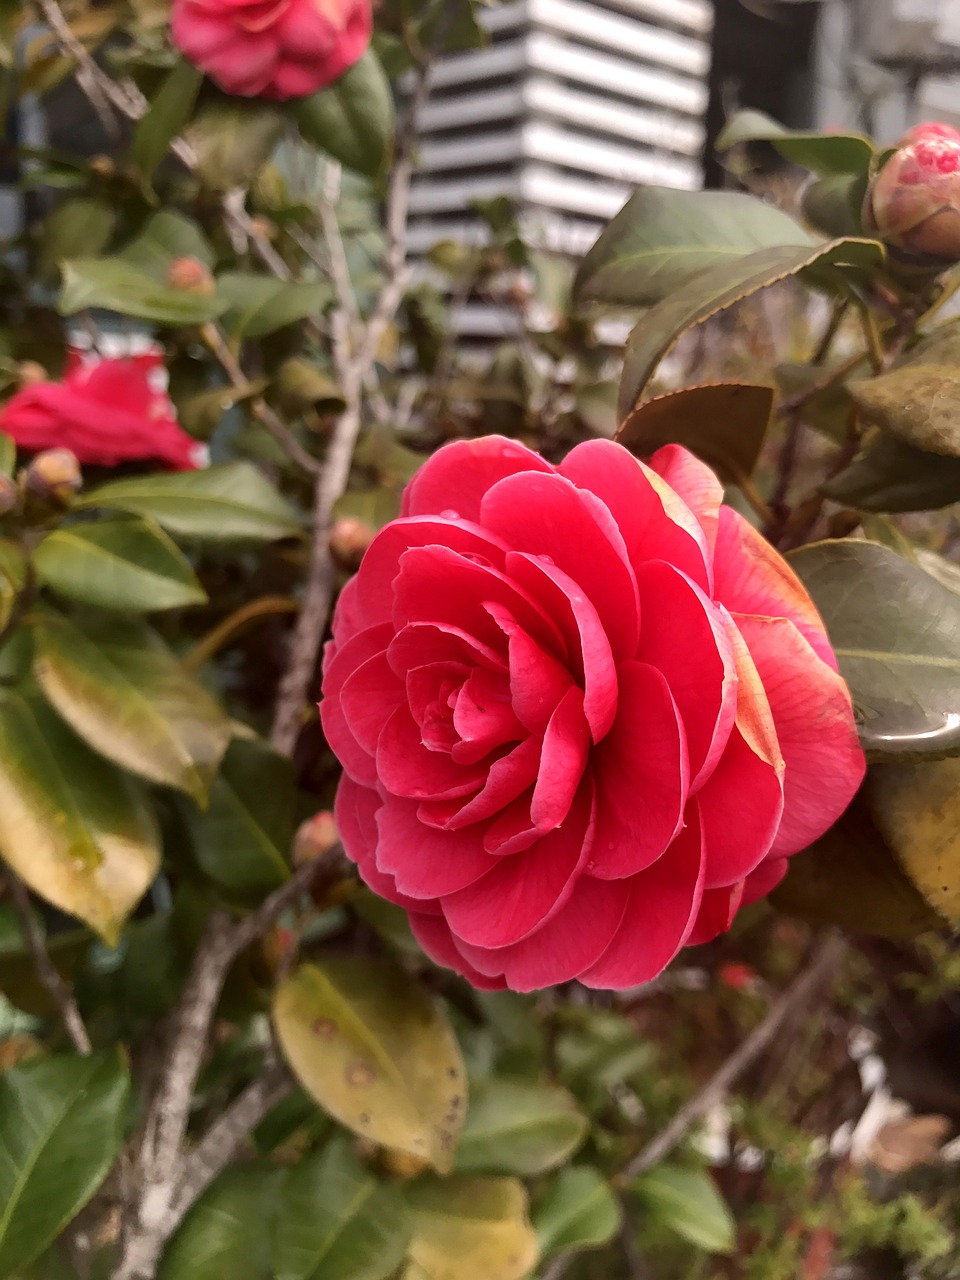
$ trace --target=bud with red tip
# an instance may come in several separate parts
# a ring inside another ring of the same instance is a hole
[[[920,266],[945,267],[960,260],[960,132],[948,126],[934,123],[915,126],[900,140],[894,152],[869,186],[864,203],[863,220],[865,230],[881,239],[895,256]]]
[[[170,261],[167,273],[167,283],[169,287],[186,292],[207,296],[212,295],[215,289],[215,281],[208,267],[197,258],[190,256],[183,256]]]
[[[293,864],[298,867],[322,857],[329,853],[339,841],[339,833],[332,812],[323,810],[301,824],[295,835],[292,854]]]
[[[30,464],[25,473],[25,481],[28,492],[43,500],[66,505],[82,486],[82,477],[77,457],[68,449],[51,449],[39,453]]]
[[[339,565],[354,572],[358,568],[363,555],[376,535],[376,530],[367,522],[355,517],[344,517],[335,521],[330,531],[329,542],[331,553]]]

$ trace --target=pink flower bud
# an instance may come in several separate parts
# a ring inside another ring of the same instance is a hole
[[[206,296],[211,295],[215,289],[215,281],[208,267],[195,257],[186,256],[174,259],[169,266],[167,274],[167,285],[174,289]]]
[[[908,132],[868,188],[863,211],[864,229],[874,234],[899,256],[923,264],[944,266],[960,260],[960,132],[941,124],[918,125]]]
[[[344,517],[335,521],[330,531],[329,544],[333,557],[342,567],[353,570],[357,569],[364,554],[376,535],[376,530],[366,522],[356,517]]]
[[[301,824],[295,835],[292,856],[293,864],[298,867],[324,856],[335,846],[339,839],[339,833],[332,812],[323,810]]]
[[[82,477],[77,457],[70,450],[58,448],[39,453],[30,464],[26,472],[26,488],[36,496],[47,501],[66,503],[82,488]]]

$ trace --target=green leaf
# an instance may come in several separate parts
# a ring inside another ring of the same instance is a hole
[[[126,511],[152,519],[174,535],[212,541],[271,540],[293,536],[300,531],[300,524],[293,509],[257,468],[246,462],[234,462],[191,472],[161,473],[110,482],[78,499],[74,508],[103,508]]]
[[[192,257],[211,268],[215,257],[213,249],[197,222],[174,210],[162,209],[150,214],[137,233],[117,255],[117,259],[165,285],[170,264],[175,258]]]
[[[218,297],[227,305],[223,325],[235,340],[262,337],[309,316],[319,315],[331,299],[331,292],[327,281],[298,283],[281,280],[274,277],[248,273],[226,273],[218,278]]]
[[[61,261],[80,255],[96,255],[105,249],[113,233],[117,217],[116,209],[110,202],[99,197],[79,195],[64,200],[43,223],[37,269],[41,279],[52,284],[57,282]]]
[[[280,885],[289,875],[288,855],[295,828],[296,787],[291,763],[262,742],[237,738],[232,741],[211,789],[206,809],[189,808],[186,820],[194,858],[203,871],[220,886],[237,894],[265,892]]]
[[[0,1074],[0,1129],[4,1157],[0,1164],[0,1275],[11,1276],[43,1252],[90,1199],[105,1178],[121,1148],[130,1077],[119,1053],[111,1051],[88,1056],[58,1055],[37,1060]]]
[[[626,350],[619,397],[619,413],[622,420],[638,402],[661,360],[689,328],[763,288],[794,275],[815,264],[832,272],[841,278],[846,268],[862,269],[881,265],[884,255],[883,246],[874,241],[850,238],[837,240],[808,249],[786,246],[763,249],[705,271],[649,309],[631,333]]]
[[[862,234],[862,208],[869,177],[865,172],[859,175],[843,174],[831,174],[812,182],[804,188],[801,200],[802,213],[814,226],[831,237],[852,236]]]
[[[267,162],[280,140],[284,131],[285,117],[279,107],[262,101],[245,100],[234,97],[210,101],[200,108],[185,134],[197,157],[196,171],[206,187],[219,192],[249,185]]]
[[[451,1169],[466,1107],[466,1075],[459,1047],[441,1007],[394,965],[362,957],[333,959],[322,965],[304,965],[277,989],[272,1013],[278,1037],[287,1061],[309,1093],[338,1121],[367,1139],[426,1160],[442,1173]]]
[[[904,512],[936,509],[960,501],[960,460],[920,450],[890,435],[878,431],[868,443],[864,452],[848,467],[822,486],[822,493],[835,501],[869,512]]]
[[[960,455],[960,393],[957,368],[949,366],[908,364],[872,378],[847,382],[847,390],[867,422],[875,424],[907,444],[924,451],[956,458]]]
[[[570,1167],[559,1170],[542,1199],[537,1204],[533,1218],[539,1241],[541,1256],[546,1257],[565,1250],[602,1247],[613,1239],[621,1227],[623,1215],[619,1200],[608,1183],[594,1167]]]
[[[112,618],[79,626],[50,611],[37,616],[32,628],[35,641],[34,676],[57,711],[94,750],[126,769],[152,781],[184,791],[199,803],[205,803],[230,738],[230,722],[215,702],[187,672],[154,632],[144,625]]]
[[[13,475],[16,465],[16,445],[14,440],[8,435],[0,433],[0,473],[9,477]]]
[[[146,520],[120,518],[60,527],[45,537],[34,552],[33,565],[40,583],[67,598],[106,609],[121,611],[160,611],[206,602],[206,596],[185,556],[160,527]]]
[[[25,581],[26,571],[26,563],[23,552],[16,543],[8,539],[0,539],[0,628],[5,627],[9,621]]]
[[[877,758],[939,757],[960,752],[960,598],[919,567],[879,544],[849,539],[812,544],[790,555],[790,561],[820,612],[852,696],[862,745]]]
[[[455,1166],[458,1172],[502,1172],[527,1177],[543,1173],[567,1160],[586,1138],[590,1125],[570,1094],[559,1086],[516,1079],[494,1077],[480,1080],[473,1085],[467,1117],[458,1148]]]
[[[403,1191],[414,1216],[414,1234],[408,1251],[411,1263],[402,1280],[423,1276],[432,1280],[522,1280],[538,1260],[537,1238],[528,1220],[526,1193],[522,1183],[512,1178],[480,1178],[459,1175],[445,1179],[423,1177],[408,1185]]]
[[[875,153],[874,144],[864,135],[853,133],[819,133],[786,129],[775,120],[759,111],[745,110],[734,115],[717,137],[714,147],[721,153],[738,144],[760,141],[770,142],[787,160],[820,174],[861,174],[866,172]]]
[[[736,1238],[736,1225],[729,1209],[708,1173],[663,1163],[637,1179],[632,1188],[650,1216],[699,1248],[712,1253],[727,1253],[733,1250]]]
[[[392,90],[379,59],[371,48],[332,85],[293,104],[292,113],[304,141],[324,151],[346,167],[373,177],[385,168],[393,141],[394,111]]]
[[[203,78],[202,71],[181,58],[167,75],[162,84],[152,97],[149,108],[137,125],[131,150],[131,157],[141,176],[147,193],[151,192],[152,177],[157,167],[167,155],[172,141],[190,120]]]
[[[639,458],[647,457],[663,444],[676,443],[685,446],[715,470],[727,482],[738,483],[752,474],[765,438],[773,406],[774,390],[769,386],[730,382],[690,387],[645,401],[634,409],[624,421],[615,438]]]
[[[879,766],[869,773],[866,787],[873,819],[911,882],[940,916],[956,928],[960,923],[960,760],[950,759]]]
[[[278,1184],[278,1171],[258,1166],[231,1167],[222,1173],[189,1213],[165,1251],[157,1273],[158,1280],[274,1280],[269,1248],[270,1226],[276,1207]]]
[[[125,920],[154,879],[160,864],[159,839],[152,813],[132,780],[90,750],[43,702],[0,687],[0,853],[33,891],[56,907],[83,920],[110,946],[115,945]]]
[[[275,1280],[382,1280],[393,1275],[403,1260],[411,1234],[411,1215],[397,1187],[378,1182],[360,1166],[347,1140],[338,1136],[321,1151],[310,1154],[293,1169],[284,1182],[274,1232],[272,1257]]]
[[[800,856],[789,859],[787,876],[769,898],[776,909],[809,920],[835,925],[851,932],[908,940],[943,924],[905,874],[873,818],[862,790],[839,821]],[[878,782],[882,787],[892,765],[878,765]],[[921,768],[930,769],[930,762],[925,762]]]
[[[100,308],[161,325],[178,326],[195,326],[206,322],[221,314],[227,304],[216,295],[209,296],[165,287],[154,278],[118,258],[76,258],[63,264],[63,285],[58,305],[61,314],[70,315],[92,308]]]
[[[811,247],[811,237],[791,217],[761,199],[744,193],[712,191],[686,191],[654,186],[641,186],[601,234],[580,265],[574,284],[574,297],[579,303],[591,301],[635,307],[656,304],[699,273],[761,249],[787,245]]]

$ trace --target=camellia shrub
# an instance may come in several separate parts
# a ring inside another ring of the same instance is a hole
[[[0,328],[0,1280],[520,1280],[629,1274],[640,1238],[664,1280],[738,1247],[736,1223],[706,1166],[699,1121],[837,969],[846,932],[909,938],[959,921],[960,581],[934,513],[960,500],[957,322],[937,318],[959,277],[958,134],[929,124],[884,151],[864,136],[795,134],[752,112],[731,119],[719,144],[734,169],[759,141],[808,171],[799,220],[749,194],[638,189],[579,264],[543,251],[506,198],[476,205],[481,243],[438,242],[415,272],[406,251],[407,208],[432,60],[484,38],[468,0],[226,0],[86,4],[38,0],[0,14],[0,71],[8,105],[71,93],[100,139],[94,154],[23,146],[18,171],[36,216],[6,247]],[[669,1025],[694,985],[671,987],[674,963],[702,974],[723,952],[699,949],[755,918],[776,920],[797,974],[778,998],[739,957],[716,964],[717,987],[755,1030],[695,1097],[688,1044],[658,1059],[630,1002],[665,991]],[[716,315],[789,278],[820,303],[808,348],[761,370],[726,330],[723,378],[664,389],[665,358]],[[936,1259],[951,1246],[911,1200],[872,1220],[861,1192],[856,1237]],[[517,339],[477,353],[458,342],[453,315],[471,297],[514,316]],[[817,1219],[769,1231],[779,1247],[841,1247],[843,1224]],[[624,352],[604,348],[595,322],[611,309],[635,320]],[[799,1179],[834,1149],[795,1159]]]

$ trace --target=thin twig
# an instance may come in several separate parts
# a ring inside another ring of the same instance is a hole
[[[307,452],[295,435],[262,397],[257,397],[250,402],[250,411],[293,461],[309,474],[320,475],[324,465]],[[249,385],[249,381],[231,350],[220,327],[212,321],[201,326],[201,334],[206,344],[218,361],[234,387],[242,390]]]
[[[9,891],[24,939],[39,980],[53,1001],[70,1040],[79,1054],[86,1056],[93,1052],[89,1035],[72,993],[53,963],[47,950],[45,940],[34,917],[29,893],[18,877],[11,870],[7,876]]]
[[[61,47],[77,61],[77,79],[98,117],[108,137],[116,138],[118,134],[117,120],[113,110],[116,104],[105,90],[97,73],[97,64],[81,41],[76,37],[60,7],[52,0],[39,0],[39,8]]]
[[[696,1094],[676,1112],[668,1124],[625,1168],[616,1180],[622,1187],[669,1155],[683,1139],[694,1124],[723,1098],[740,1076],[761,1056],[790,1015],[807,1003],[830,978],[838,967],[847,950],[846,942],[837,934],[830,934],[810,963],[774,1003],[763,1020]]]
[[[238,1096],[210,1127],[185,1159],[182,1173],[171,1212],[176,1222],[180,1221],[213,1181],[233,1160],[249,1135],[271,1110],[293,1090],[294,1080],[287,1068],[277,1060],[271,1049],[263,1070]]]
[[[222,911],[212,914],[195,952],[193,964],[178,1007],[177,1017],[160,1072],[159,1084],[149,1104],[140,1148],[138,1197],[124,1226],[124,1239],[121,1257],[112,1280],[152,1280],[163,1246],[182,1219],[174,1200],[184,1172],[184,1146],[193,1099],[213,1020],[228,972],[239,955],[272,927],[278,918],[307,890],[342,873],[341,847],[336,845],[328,853],[299,867],[287,882],[268,896],[252,914],[235,923]]]
[[[270,741],[277,750],[289,756],[293,752],[302,726],[302,719],[333,599],[337,571],[328,545],[333,507],[346,487],[356,443],[362,423],[363,390],[384,335],[402,299],[408,279],[405,242],[409,199],[419,115],[427,94],[429,64],[426,60],[420,67],[417,83],[398,134],[386,201],[386,229],[385,280],[372,311],[360,327],[356,349],[347,356],[343,348],[337,371],[346,405],[330,437],[322,474],[317,477],[314,497],[312,554],[304,589],[302,607],[291,639],[286,670],[280,683]],[[338,296],[338,309],[350,316],[350,297]]]

